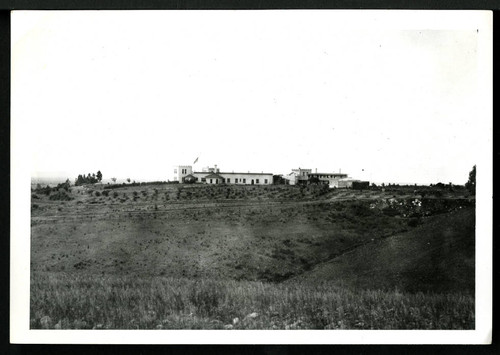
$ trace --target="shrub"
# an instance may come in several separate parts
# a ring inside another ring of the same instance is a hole
[[[54,194],[50,195],[49,199],[52,200],[69,201],[73,199],[73,198],[63,191],[59,191]]]
[[[372,209],[370,209],[368,205],[364,203],[360,202],[361,203],[357,203],[350,205],[349,210],[350,213],[355,216],[360,217],[364,217],[372,215],[373,213]]]

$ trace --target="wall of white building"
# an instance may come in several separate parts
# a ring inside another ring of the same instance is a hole
[[[192,166],[187,166],[181,165],[183,166],[178,166],[174,167],[174,181],[177,181],[182,182],[184,177],[188,175],[193,173],[192,168]]]
[[[225,183],[229,184],[254,185],[268,185],[272,184],[273,180],[273,174],[253,173],[228,173],[220,172],[219,174],[225,179]]]
[[[310,175],[316,177],[317,177],[320,181],[328,184],[330,188],[336,188],[343,187],[338,183],[342,180],[347,178],[347,174],[323,173],[314,173]]]
[[[273,174],[259,173],[233,173],[217,172],[224,179],[224,183],[228,184],[249,185],[269,185],[273,183]],[[209,181],[202,181],[205,177],[211,174],[207,172],[193,172],[192,175],[196,177],[198,183],[209,183]],[[215,179],[213,179],[213,183],[215,183]]]

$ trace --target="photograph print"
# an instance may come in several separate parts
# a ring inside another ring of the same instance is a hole
[[[283,342],[487,342],[491,326],[491,233],[492,17],[490,12],[470,11],[15,11],[12,15],[12,209],[11,340],[22,342],[145,342],[193,342],[193,338],[181,330],[197,330],[196,342],[230,341],[227,334],[240,334],[242,341]],[[393,330],[412,330],[395,338]],[[418,330],[434,330],[428,339]],[[146,331],[123,336],[122,330]],[[183,334],[184,338],[168,338],[164,334]]]

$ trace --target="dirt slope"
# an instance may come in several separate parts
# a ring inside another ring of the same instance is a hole
[[[425,223],[413,230],[383,239],[377,240],[335,258],[289,281],[294,282],[333,280],[343,285],[371,289],[396,289],[408,291],[434,291],[438,292],[457,291],[474,292],[475,238],[475,217],[473,208],[467,208],[457,211],[428,218]]]
[[[125,186],[110,190],[86,188],[73,188],[67,192],[34,193],[32,197],[31,240],[31,271],[36,272],[61,272],[71,274],[169,276],[174,277],[258,280],[279,282],[311,270],[343,253],[398,233],[414,230],[420,222],[425,225],[435,217],[414,217],[415,212],[425,215],[412,199],[383,198],[374,195],[368,198],[366,192],[322,190],[315,187],[305,189],[289,186],[243,187],[227,187],[158,185],[154,186]],[[439,213],[444,209],[455,208],[466,202],[443,200],[427,200],[422,206],[430,205],[426,212]],[[414,252],[427,248],[427,244],[415,244]],[[456,224],[443,216],[442,223]],[[437,255],[446,259],[456,254]],[[366,259],[381,257],[367,255]],[[387,286],[395,284],[387,279]],[[350,194],[352,200],[343,200]],[[473,220],[466,222],[473,226]]]

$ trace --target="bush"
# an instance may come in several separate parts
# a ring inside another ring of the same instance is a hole
[[[360,202],[359,202],[349,206],[349,212],[353,215],[359,217],[364,217],[369,216],[373,214],[373,210],[371,210],[367,204]]]
[[[59,191],[54,194],[50,195],[49,199],[51,200],[68,201],[73,200],[73,198],[63,191]]]

